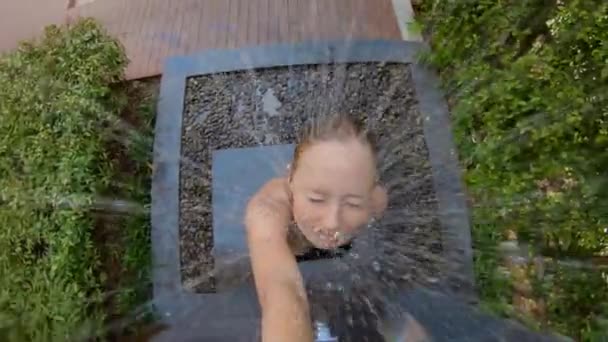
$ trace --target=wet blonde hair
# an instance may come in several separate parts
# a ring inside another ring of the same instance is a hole
[[[297,168],[300,157],[307,147],[317,142],[337,140],[338,141],[346,141],[354,138],[370,148],[374,159],[377,157],[377,149],[375,137],[365,126],[362,121],[356,119],[349,115],[343,114],[339,114],[320,119],[312,120],[306,124],[299,137],[296,146],[292,162],[290,166],[290,179]]]

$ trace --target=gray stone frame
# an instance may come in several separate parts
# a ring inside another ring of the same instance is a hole
[[[219,298],[214,294],[197,294],[186,291],[182,286],[180,266],[179,235],[179,207],[182,119],[187,78],[192,76],[242,70],[295,65],[341,63],[386,62],[410,64],[420,112],[424,118],[424,132],[434,179],[434,189],[438,198],[444,255],[462,268],[456,271],[467,279],[473,280],[472,252],[469,221],[467,204],[451,130],[447,105],[439,88],[439,83],[433,72],[417,62],[417,54],[427,49],[423,43],[416,42],[375,40],[369,41],[356,41],[317,42],[298,44],[283,44],[232,50],[211,50],[197,55],[172,57],[166,61],[162,77],[156,122],[154,148],[154,171],[152,183],[152,202],[151,215],[152,225],[153,287],[154,305],[165,321],[177,321],[176,315],[188,315],[185,311],[196,312],[197,321],[212,325],[231,327],[230,323],[217,320],[218,316],[239,318],[247,316],[243,309],[226,303],[226,297]],[[226,295],[234,299],[251,300],[251,297],[237,291]]]

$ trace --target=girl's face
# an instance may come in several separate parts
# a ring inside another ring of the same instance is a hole
[[[346,141],[326,141],[313,143],[303,150],[298,160],[297,169],[293,172],[290,183],[290,187],[293,198],[293,215],[298,226],[309,241],[318,248],[329,249],[337,247],[350,241],[357,231],[367,224],[372,214],[372,195],[375,184],[375,177],[376,173],[374,157],[369,147],[354,139]]]

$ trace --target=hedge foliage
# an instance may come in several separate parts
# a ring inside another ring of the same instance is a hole
[[[124,104],[113,92],[110,85],[122,79],[127,60],[122,47],[91,20],[83,20],[69,28],[50,26],[41,40],[22,44],[18,50],[0,57],[0,180],[0,340],[64,340],[85,336],[98,327],[104,316],[98,305],[102,299],[98,257],[92,237],[95,220],[89,209],[97,192],[108,187],[112,177],[112,168],[104,150],[104,126],[110,117],[117,115]]]
[[[488,0],[470,1],[422,0],[421,5],[423,28],[433,48],[427,60],[438,68],[450,102],[459,149],[474,207],[473,214],[477,280],[483,298],[503,310],[511,306],[512,285],[499,270],[500,260],[495,248],[503,240],[517,238],[519,244],[529,246],[530,256],[542,256],[548,265],[544,275],[535,275],[534,291],[545,304],[545,323],[563,333],[585,340],[608,338],[608,288],[606,270],[608,247],[608,2],[601,0],[537,0],[503,1]]]

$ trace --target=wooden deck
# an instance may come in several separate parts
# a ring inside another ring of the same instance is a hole
[[[316,40],[366,38],[371,39],[402,39],[403,23],[397,20],[398,7],[395,3],[410,2],[405,0],[111,0],[43,0],[53,10],[44,15],[50,18],[41,18],[31,14],[19,25],[26,27],[28,22],[39,22],[23,32],[17,39],[24,39],[33,36],[33,30],[41,31],[40,23],[70,22],[79,17],[91,16],[97,18],[109,32],[119,38],[125,46],[130,62],[127,71],[127,78],[134,79],[159,75],[162,71],[163,62],[167,56],[187,54],[207,49],[242,47],[282,42],[298,42]],[[0,52],[16,47],[16,36],[0,41]],[[12,32],[4,21],[5,14],[0,14],[0,20],[6,28],[3,32]],[[25,3],[31,3],[35,0],[26,0]]]
[[[65,21],[66,15],[66,0],[0,0],[0,53],[6,52],[16,48],[19,41],[33,38],[38,36],[43,30],[45,26],[52,24],[61,24]]]

